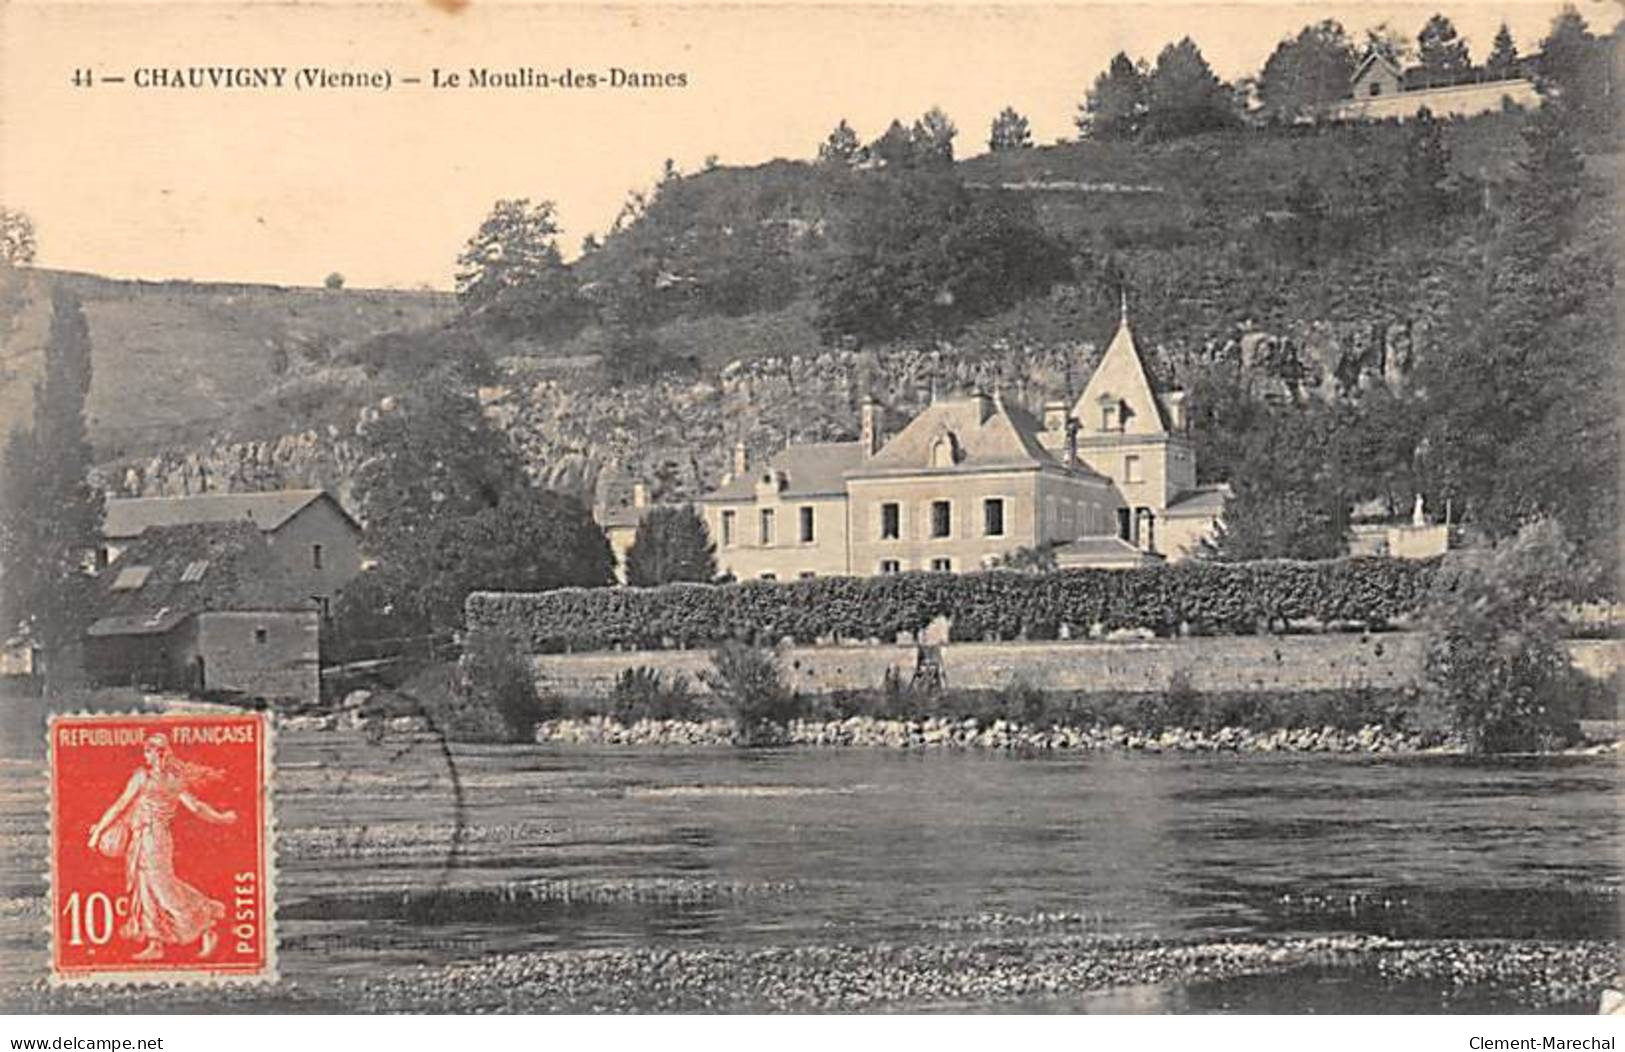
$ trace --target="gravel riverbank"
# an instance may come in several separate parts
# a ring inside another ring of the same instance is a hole
[[[1353,731],[1336,727],[1251,729],[1234,725],[1211,730],[1175,727],[1152,733],[1120,726],[1031,726],[1001,719],[992,721],[940,719],[906,720],[857,716],[838,720],[798,720],[772,734],[754,739],[756,744],[859,748],[1054,751],[1126,750],[1143,752],[1372,753],[1457,753],[1465,751],[1459,744],[1372,723]],[[544,721],[536,726],[533,739],[539,743],[599,746],[714,747],[740,744],[734,724],[728,720],[641,720],[628,724],[601,716]],[[365,721],[348,712],[342,715],[288,717],[281,723],[286,731],[364,730]],[[381,728],[391,733],[424,733],[431,729],[422,717],[406,716],[380,720]],[[1591,754],[1625,751],[1625,740],[1616,738],[1603,742],[1591,741],[1564,751]]]
[[[926,1009],[934,1006],[1059,1004],[1112,988],[1223,983],[1253,976],[1305,977],[1310,984],[1331,973],[1396,988],[1407,982],[1426,982],[1471,997],[1491,991],[1528,1011],[1590,1011],[1618,971],[1617,946],[1603,942],[1401,941],[1362,935],[1179,943],[1069,935],[1045,938],[996,938],[894,945],[821,944],[792,947],[651,948],[518,953],[359,978],[340,978],[317,995],[295,983],[273,988],[223,988],[210,993],[218,1011],[271,1001],[288,1010],[317,1010],[325,1003],[339,1003],[351,1012],[852,1012]],[[39,982],[4,993],[22,1011],[119,1010],[125,998],[149,1011],[167,1007],[149,991],[56,989]]]
[[[1230,726],[1214,730],[1170,728],[1158,733],[1144,733],[1116,725],[1108,727],[1034,727],[999,719],[985,725],[974,719],[955,721],[941,719],[905,720],[854,717],[843,720],[791,722],[777,744],[804,746],[837,746],[906,749],[980,749],[1033,751],[1074,750],[1124,750],[1148,752],[1234,752],[1401,753],[1461,751],[1425,737],[1372,724],[1354,731],[1334,727],[1257,730]],[[603,717],[548,721],[537,726],[535,738],[540,743],[628,746],[724,746],[737,741],[731,721],[644,720],[628,725]],[[1618,743],[1588,746],[1586,751],[1617,750]]]

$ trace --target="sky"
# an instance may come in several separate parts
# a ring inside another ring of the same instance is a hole
[[[1412,37],[1435,10],[1448,14],[1479,59],[1504,19],[1523,51],[1533,50],[1561,5],[1547,0],[1409,4],[1149,3],[1082,2],[991,7],[966,3],[709,5],[668,2],[618,6],[540,5],[491,0],[373,3],[76,3],[13,0],[0,4],[0,204],[29,214],[38,232],[38,265],[127,277],[315,285],[337,270],[351,287],[451,288],[458,252],[496,200],[519,196],[556,202],[569,255],[585,235],[607,229],[630,189],[650,189],[667,157],[689,172],[714,153],[725,165],[809,157],[839,119],[847,119],[865,140],[938,104],[956,121],[960,157],[981,151],[991,117],[1008,104],[1026,115],[1041,145],[1074,135],[1072,119],[1088,86],[1117,50],[1152,59],[1163,45],[1189,34],[1224,79],[1256,73],[1278,40],[1321,18],[1337,18],[1355,36],[1383,21]],[[138,70],[278,66],[390,74],[391,89],[137,88]],[[684,87],[478,88],[465,83],[473,68],[683,74]],[[1595,32],[1609,30],[1621,16],[1619,0],[1581,0],[1577,5]],[[402,77],[432,78],[434,69],[461,75],[458,87],[402,84]],[[78,69],[127,80],[75,88]]]

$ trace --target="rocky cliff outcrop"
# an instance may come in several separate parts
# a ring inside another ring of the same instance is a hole
[[[727,469],[733,443],[742,439],[758,459],[791,442],[855,438],[859,399],[871,393],[887,405],[889,426],[899,427],[929,402],[933,392],[1000,388],[1006,397],[1040,413],[1046,401],[1071,398],[1082,388],[1100,352],[1092,343],[1039,347],[995,339],[986,346],[839,350],[733,362],[714,374],[619,387],[606,386],[590,368],[573,375],[527,368],[523,359],[510,362],[505,383],[479,390],[486,413],[516,441],[539,483],[592,501],[602,478],[634,476],[649,480],[655,500],[685,499],[704,493]],[[1428,345],[1428,323],[1422,321],[1312,322],[1273,332],[1245,327],[1190,348],[1141,348],[1151,368],[1167,382],[1187,383],[1194,372],[1220,364],[1238,364],[1265,396],[1284,401],[1352,399],[1377,386],[1401,387]],[[363,408],[354,428],[304,429],[270,441],[229,442],[104,466],[104,485],[115,495],[166,495],[321,486],[348,500],[350,482],[361,456],[355,432],[379,407]]]

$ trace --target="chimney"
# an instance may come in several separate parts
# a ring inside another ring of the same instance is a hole
[[[1164,401],[1169,413],[1170,430],[1181,433],[1187,431],[1188,425],[1186,402],[1187,395],[1184,391],[1177,390],[1167,392],[1164,397]]]
[[[881,449],[881,420],[882,408],[878,400],[871,396],[866,396],[862,401],[860,407],[860,444],[864,458],[873,457]]]
[[[736,442],[733,453],[733,475],[737,478],[745,477],[749,471],[749,460],[747,448],[742,439]]]
[[[646,483],[641,480],[636,480],[633,486],[632,502],[635,509],[641,509],[647,507],[648,503],[648,493]]]
[[[1045,431],[1060,434],[1065,428],[1069,413],[1069,407],[1067,402],[1062,400],[1050,400],[1043,405],[1043,426]]]
[[[1066,456],[1065,463],[1069,466],[1077,466],[1079,462],[1078,449],[1078,435],[1080,424],[1076,417],[1068,415],[1065,419],[1064,424],[1066,436]]]
[[[994,404],[993,399],[984,391],[976,390],[970,396],[977,406],[977,420],[979,424],[985,422],[992,413]]]

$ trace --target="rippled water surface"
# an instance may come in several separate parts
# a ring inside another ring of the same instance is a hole
[[[282,973],[317,986],[336,977],[477,959],[481,954],[590,948],[908,944],[1045,932],[1119,939],[1206,941],[1359,933],[1410,939],[1616,940],[1620,929],[1619,761],[1609,756],[1483,761],[1445,757],[920,753],[879,750],[623,750],[552,747],[443,747],[435,740],[284,734],[277,745]],[[5,836],[4,971],[12,979],[27,975],[44,848],[38,765],[12,759],[0,773]],[[1276,1010],[1268,984],[1144,989],[1061,1006],[1110,1010]],[[1344,979],[1348,996],[1317,980],[1324,1010],[1367,1010],[1360,979]],[[1426,988],[1403,1010],[1429,1010]]]

